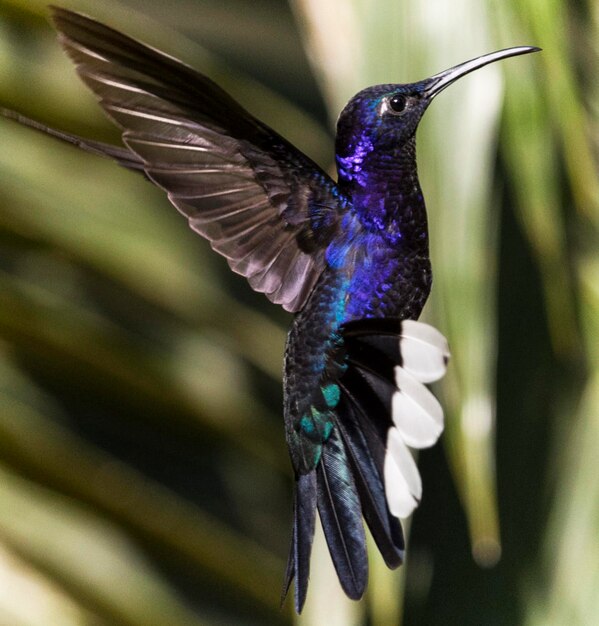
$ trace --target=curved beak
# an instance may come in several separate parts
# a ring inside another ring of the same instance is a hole
[[[422,94],[427,98],[431,99],[452,83],[465,75],[486,65],[505,58],[536,52],[541,50],[539,47],[521,46],[501,50],[487,54],[465,62],[435,75],[424,81],[425,87]]]

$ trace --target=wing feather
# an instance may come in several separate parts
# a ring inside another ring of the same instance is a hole
[[[122,128],[124,144],[142,161],[147,176],[166,191],[171,202],[188,218],[191,228],[208,239],[215,250],[226,257],[232,269],[250,279],[251,286],[291,312],[302,308],[326,264],[324,250],[333,236],[345,203],[332,180],[313,162],[272,130],[252,116],[212,81],[177,60],[84,16],[54,7],[53,14],[62,45],[75,63],[80,76],[97,97],[105,111]],[[312,225],[316,219],[327,227],[315,229]]]

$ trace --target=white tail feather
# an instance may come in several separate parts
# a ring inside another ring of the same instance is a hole
[[[394,426],[389,429],[387,436],[387,447],[384,465],[385,491],[389,508],[392,514],[400,518],[408,517],[419,504],[422,488],[420,474],[408,446],[419,449],[432,446],[442,433],[444,425],[443,410],[436,398],[423,384],[438,380],[444,375],[450,355],[447,342],[441,333],[431,326],[411,320],[403,320],[401,327],[400,342],[401,366],[395,367],[395,380],[397,387],[392,399],[392,415]]]
[[[391,513],[399,518],[406,518],[411,514],[418,504],[422,493],[422,485],[420,475],[414,460],[397,429],[393,427],[389,431],[387,437],[387,453],[385,457],[384,469],[385,489],[388,506]]]
[[[402,357],[402,366],[419,381],[423,383],[433,382],[441,378],[445,373],[448,360],[450,356],[447,341],[439,331],[430,325],[412,320],[404,320],[401,325],[400,346],[400,353]]]
[[[393,421],[400,433],[405,444],[413,448],[424,448],[432,446],[438,439],[443,430],[444,424],[443,410],[439,402],[430,391],[407,371],[401,367],[395,367],[395,378],[398,389],[392,397],[392,415]]]

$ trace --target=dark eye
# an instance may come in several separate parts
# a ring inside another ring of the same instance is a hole
[[[402,113],[405,109],[407,105],[407,101],[405,96],[399,94],[395,94],[389,98],[388,103],[390,109],[395,113]]]

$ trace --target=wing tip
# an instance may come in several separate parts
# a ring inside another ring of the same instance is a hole
[[[78,26],[82,23],[97,23],[94,19],[84,14],[51,4],[48,6],[50,13],[50,18],[52,22],[59,31],[62,32],[64,26]]]

